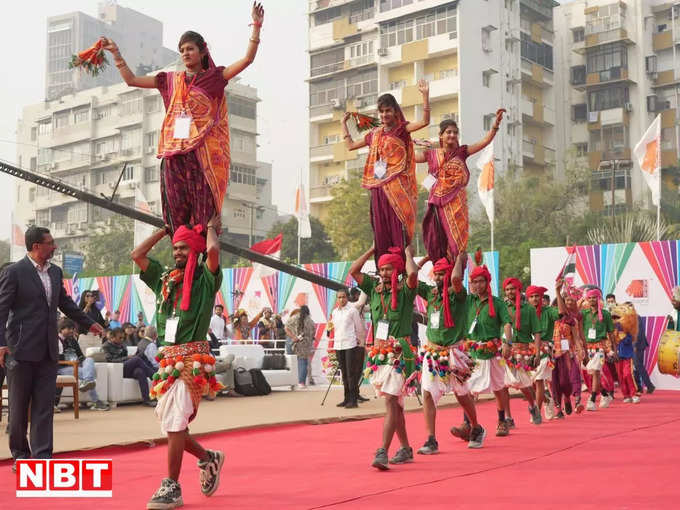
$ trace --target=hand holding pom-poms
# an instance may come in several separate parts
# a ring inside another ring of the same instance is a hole
[[[84,71],[92,76],[97,76],[108,64],[104,51],[104,39],[99,39],[99,40],[89,48],[74,55],[72,55],[69,67],[72,68],[80,67]]]

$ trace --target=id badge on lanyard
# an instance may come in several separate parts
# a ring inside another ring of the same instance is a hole
[[[165,333],[164,342],[174,344],[176,340],[176,336],[178,327],[179,318],[174,316],[166,319],[165,329]]]
[[[430,314],[429,322],[429,325],[431,329],[439,329],[440,321],[440,311],[435,311]]]
[[[376,179],[383,179],[385,176],[387,172],[387,162],[382,159],[378,159],[374,164],[374,175]]]
[[[596,330],[594,327],[590,327],[588,331],[588,339],[591,340],[595,340],[596,338]]]
[[[382,319],[377,322],[376,332],[375,336],[378,341],[383,341],[387,340],[389,332],[389,321],[385,320],[386,319]]]
[[[560,346],[562,351],[569,351],[570,349],[569,340],[564,338],[560,340]]]
[[[183,112],[175,116],[173,138],[178,139],[188,139],[190,134],[190,129],[192,117],[187,113],[183,111]]]
[[[424,179],[422,182],[423,188],[424,186],[427,190],[429,192],[435,184],[437,180],[438,179],[431,174],[429,172],[428,174]]]
[[[477,317],[475,317],[475,318],[472,322],[469,329],[468,334],[471,335],[473,334],[476,328],[477,322]]]

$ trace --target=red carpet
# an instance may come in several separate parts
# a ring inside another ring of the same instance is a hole
[[[323,425],[301,425],[216,434],[201,439],[206,447],[223,449],[228,456],[219,490],[210,500],[201,496],[195,459],[186,456],[181,480],[186,508],[234,508],[243,509],[284,508],[306,509],[319,508],[555,508],[673,508],[678,506],[678,461],[680,454],[680,393],[660,392],[644,397],[640,405],[623,404],[619,398],[607,409],[533,426],[529,424],[525,401],[511,401],[517,427],[507,438],[495,438],[495,405],[489,402],[480,406],[481,420],[489,432],[482,450],[470,450],[447,432],[450,426],[460,421],[461,411],[450,408],[439,413],[440,455],[428,457],[418,456],[413,464],[398,466],[382,474],[369,466],[374,452],[380,441],[381,419]],[[63,509],[96,505],[97,510],[107,508],[143,508],[166,470],[165,447],[147,449],[106,449],[84,453],[83,457],[114,458],[114,498],[99,500],[16,500],[14,476],[7,462],[0,465],[0,500],[4,509],[40,508]],[[412,446],[419,447],[425,438],[422,414],[413,412],[406,417]]]

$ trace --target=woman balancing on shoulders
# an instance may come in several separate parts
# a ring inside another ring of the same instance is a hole
[[[352,113],[346,112],[342,120],[343,136],[348,150],[355,150],[368,145],[369,151],[364,170],[362,186],[370,191],[370,213],[375,243],[375,257],[376,261],[392,247],[397,247],[402,250],[412,242],[415,228],[417,189],[413,143],[410,133],[429,125],[430,117],[429,94],[429,84],[421,79],[417,86],[423,97],[423,116],[419,121],[407,122],[395,98],[390,94],[382,94],[377,101],[378,109],[381,125],[373,129],[362,139],[354,141],[348,131],[347,121]]]
[[[160,131],[158,157],[162,159],[161,170],[161,193],[164,220],[174,232],[182,224],[206,225],[211,217],[220,212],[228,183],[230,162],[228,116],[224,89],[228,81],[240,73],[253,62],[260,40],[259,36],[265,11],[261,5],[254,2],[252,10],[253,27],[245,56],[227,67],[215,66],[209,53],[206,42],[200,34],[192,31],[185,32],[181,37],[178,46],[186,70],[181,72],[161,72],[154,76],[136,76],[124,60],[117,46],[112,40],[103,38],[103,48],[113,54],[115,64],[124,80],[129,86],[145,88],[157,88],[162,96],[167,111]]]
[[[452,120],[445,120],[440,123],[440,148],[427,150],[416,155],[415,160],[418,163],[428,162],[428,175],[424,184],[429,183],[428,208],[422,224],[424,242],[429,259],[434,261],[444,258],[454,261],[458,253],[467,249],[469,230],[468,208],[466,190],[470,175],[466,162],[467,157],[484,149],[494,139],[506,109],[499,109],[496,113],[496,119],[492,128],[482,140],[472,145],[459,145],[459,130],[456,122]]]

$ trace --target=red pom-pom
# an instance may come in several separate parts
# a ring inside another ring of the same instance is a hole
[[[197,385],[202,386],[204,382],[204,378],[201,376],[198,376],[194,377],[194,383]]]
[[[201,362],[202,358],[202,355],[200,354],[193,354],[191,357],[193,361],[196,361]]]
[[[170,386],[171,385],[175,382],[176,378],[172,375],[167,378],[167,382]]]
[[[474,259],[477,266],[481,265],[483,261],[483,254],[481,248],[478,247],[475,252],[474,255]]]
[[[161,359],[159,363],[160,366],[162,367],[166,367],[168,362],[168,360],[166,359]]]

